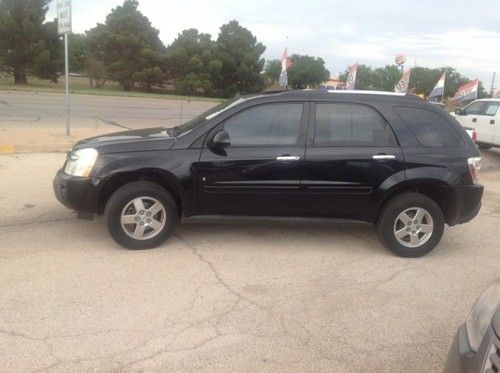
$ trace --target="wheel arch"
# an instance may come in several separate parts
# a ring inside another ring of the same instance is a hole
[[[444,180],[432,178],[420,178],[416,179],[405,180],[394,185],[390,188],[386,190],[376,217],[376,223],[382,210],[389,200],[402,193],[409,192],[415,192],[426,196],[434,201],[440,208],[443,214],[446,224],[454,217],[454,199],[448,184]]]
[[[98,197],[98,211],[101,215],[103,213],[107,202],[113,193],[122,186],[131,182],[138,181],[147,181],[156,183],[162,187],[170,193],[176,204],[178,212],[178,216],[181,217],[183,211],[184,199],[181,186],[176,177],[167,171],[161,169],[151,168],[145,168],[131,171],[124,171],[115,173],[102,180],[99,188]]]

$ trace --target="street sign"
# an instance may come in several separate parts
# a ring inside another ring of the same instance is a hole
[[[71,8],[71,0],[57,0],[57,7],[58,29],[58,34],[64,34],[68,33],[72,31]]]
[[[70,112],[69,89],[69,73],[68,50],[68,34],[72,31],[71,8],[71,0],[57,0],[58,33],[64,35],[65,63],[65,75],[66,119],[66,135],[70,136]]]

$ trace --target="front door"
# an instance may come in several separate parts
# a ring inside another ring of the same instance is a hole
[[[305,153],[306,104],[299,102],[264,104],[245,109],[215,128],[208,136],[197,165],[199,192],[199,205],[201,214],[218,215],[291,216],[296,216],[301,175],[301,167]],[[229,135],[230,145],[223,148],[215,148],[210,145],[211,136],[221,130],[225,130]]]
[[[372,108],[366,105],[347,103],[317,103],[313,109],[312,122],[306,153],[299,207],[299,215],[311,217],[327,217],[371,220],[377,208],[373,194],[386,179],[399,172],[404,176],[404,162],[402,152],[388,123]]]

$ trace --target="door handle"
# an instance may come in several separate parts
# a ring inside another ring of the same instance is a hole
[[[276,160],[281,161],[296,161],[300,160],[300,156],[296,156],[284,155],[282,156],[278,156],[276,159]]]
[[[372,156],[372,159],[377,160],[386,160],[395,159],[396,157],[395,155],[379,154]]]
[[[472,121],[474,123],[478,122],[477,121],[477,118],[473,118]]]
[[[495,124],[495,120],[490,120],[490,125],[494,125]]]

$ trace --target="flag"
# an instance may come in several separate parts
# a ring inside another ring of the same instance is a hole
[[[398,93],[407,93],[408,88],[410,79],[411,69],[407,69],[403,74],[400,80],[396,85],[394,88],[394,91]]]
[[[428,99],[430,100],[433,98],[439,97],[443,97],[444,95],[444,89],[446,73],[443,73],[443,74],[435,86],[430,93]]]
[[[288,58],[287,52],[287,48],[285,48],[281,60],[281,68],[282,66],[281,73],[279,79],[279,85],[282,87],[286,88],[288,84],[287,69],[292,65],[292,61]]]
[[[461,101],[465,101],[477,99],[478,86],[479,82],[477,78],[476,80],[470,81],[467,83],[459,87],[454,97],[455,100]]]
[[[346,83],[345,89],[348,90],[354,90],[355,88],[356,77],[358,65],[358,63],[354,63],[350,68]]]

